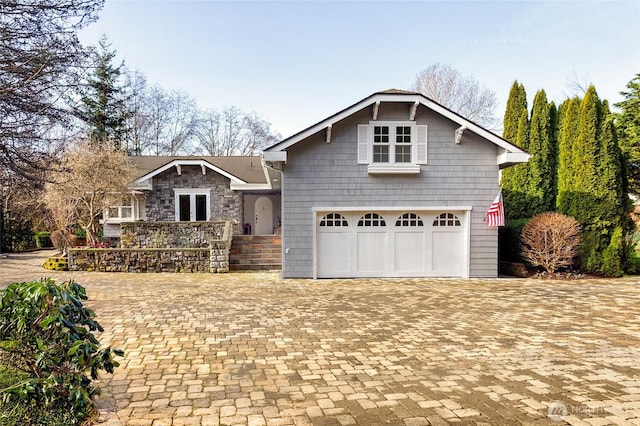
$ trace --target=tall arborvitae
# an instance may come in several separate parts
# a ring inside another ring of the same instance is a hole
[[[554,206],[556,163],[555,121],[555,106],[552,113],[551,105],[547,103],[547,97],[543,89],[536,93],[533,105],[529,133],[529,141],[528,150],[531,155],[528,165],[528,178],[526,184],[526,190],[528,197],[528,212],[531,217],[546,211],[552,210]]]
[[[504,117],[503,132],[503,138],[517,146],[526,150],[528,147],[528,138],[529,128],[526,94],[524,86],[515,81],[511,88]],[[501,184],[503,191],[506,217],[510,219],[517,218],[530,217],[529,213],[526,190],[527,172],[527,164],[521,164],[502,170]]]
[[[617,114],[615,123],[619,136],[619,145],[624,155],[626,175],[629,182],[629,192],[640,197],[640,74],[636,74],[632,80],[626,85],[627,91],[620,92],[624,100],[614,105],[620,108],[620,113]]]
[[[598,167],[599,177],[597,191],[595,195],[598,202],[599,219],[605,232],[600,233],[601,238],[600,247],[603,251],[602,272],[608,275],[621,275],[627,267],[630,259],[629,239],[625,238],[633,233],[633,225],[629,215],[632,208],[628,194],[628,183],[625,177],[623,156],[618,144],[614,122],[607,101],[604,101],[602,111],[601,126],[600,160]]]
[[[569,211],[573,203],[572,199],[575,195],[574,164],[574,146],[577,139],[578,129],[579,114],[581,99],[577,98],[572,98],[565,101],[559,108],[558,141],[557,191],[556,206],[557,211],[564,214],[571,215]]]
[[[630,229],[627,215],[628,205],[623,174],[622,157],[617,143],[614,125],[610,115],[608,104],[600,101],[594,87],[590,85],[580,105],[577,136],[572,152],[573,188],[566,204],[567,213],[576,218],[583,225],[583,240],[580,251],[580,263],[583,270],[610,275],[619,275],[625,270],[627,254],[626,238]]]
[[[568,214],[574,217],[584,225],[590,224],[595,215],[592,208],[593,200],[592,196],[596,188],[598,177],[597,164],[599,160],[599,150],[602,110],[602,106],[594,87],[590,86],[580,104],[577,135],[572,151],[573,159],[573,178],[577,197],[573,197],[571,204],[568,209]]]
[[[558,164],[558,150],[559,118],[559,112],[554,102],[549,103],[549,105],[550,138],[551,144],[550,148],[552,152],[552,160],[553,164],[552,171],[552,175],[550,179],[551,183],[552,192],[548,199],[549,200],[548,207],[548,211],[555,211],[555,208],[557,196],[558,182],[557,178]]]

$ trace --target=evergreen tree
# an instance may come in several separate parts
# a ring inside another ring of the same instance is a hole
[[[536,93],[533,105],[530,124],[528,149],[531,157],[528,163],[528,176],[526,189],[530,216],[534,216],[540,213],[552,210],[554,206],[556,165],[555,118],[555,109],[548,103],[545,91],[541,90]]]
[[[614,118],[609,110],[608,101],[603,101],[602,120],[599,172],[597,199],[599,203],[599,209],[602,213],[600,219],[607,233],[601,233],[603,240],[601,244],[603,252],[603,272],[608,275],[619,275],[630,266],[631,254],[632,247],[630,242],[633,231],[633,224],[628,213],[632,210],[631,200],[628,196],[628,182],[625,176],[623,155],[618,144]]]
[[[526,150],[528,147],[529,127],[526,94],[524,86],[515,81],[511,88],[504,117],[504,123],[503,138],[517,146]],[[528,170],[527,164],[519,164],[503,170],[501,179],[505,208],[505,215],[509,219],[530,217],[526,190],[526,186]]]
[[[574,164],[574,157],[573,153],[578,131],[579,112],[581,101],[579,98],[571,98],[562,103],[559,109],[558,140],[557,191],[556,207],[557,211],[564,214],[571,215],[569,211],[573,201],[572,197],[575,195]]]
[[[514,144],[517,144],[517,138],[520,121],[521,116],[527,114],[527,105],[526,92],[524,86],[516,81],[512,85],[507,102],[503,123],[503,138],[508,141]]]
[[[624,155],[626,174],[629,184],[629,192],[636,195],[640,195],[640,74],[637,74],[626,86],[628,90],[621,92],[625,99],[615,105],[622,110],[617,114],[615,123],[619,133],[619,145]]]
[[[110,45],[105,35],[101,37],[97,48],[93,52],[91,58],[93,62],[92,66],[93,70],[91,75],[87,79],[79,110],[77,115],[89,128],[89,138],[93,143],[102,145],[109,140],[117,148],[121,148],[121,143],[126,133],[126,120],[127,120],[125,91],[119,80],[124,66],[124,62],[117,66],[112,65],[116,55],[116,50],[110,50]]]
[[[622,156],[617,143],[615,127],[606,101],[601,103],[594,87],[590,86],[581,102],[579,112],[577,134],[571,154],[572,158],[572,183],[563,182],[567,176],[559,173],[559,186],[571,188],[569,197],[565,198],[563,202],[568,214],[574,216],[583,226],[583,241],[580,251],[580,262],[583,269],[589,272],[604,273],[610,275],[620,275],[627,263],[627,251],[626,237],[631,229],[628,216],[629,205],[623,171]],[[565,136],[564,131],[567,125],[569,105],[563,119],[563,144]]]
[[[577,219],[583,224],[589,224],[596,216],[591,208],[593,195],[596,189],[598,176],[597,163],[599,159],[599,148],[602,113],[602,106],[594,86],[590,86],[581,102],[578,120],[577,136],[573,150],[573,177],[575,185],[575,190],[580,196],[574,198],[569,209],[569,214]]]

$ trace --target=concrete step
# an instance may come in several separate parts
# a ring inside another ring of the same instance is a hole
[[[230,252],[230,270],[280,270],[282,263],[281,235],[234,235]]]

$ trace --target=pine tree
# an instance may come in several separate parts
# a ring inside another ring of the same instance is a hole
[[[515,81],[511,88],[504,117],[504,123],[503,138],[517,146],[526,150],[528,147],[529,127],[526,94],[524,86]],[[503,192],[505,207],[505,215],[509,219],[530,217],[526,191],[526,187],[528,168],[526,164],[521,164],[502,170],[501,184]]]
[[[555,106],[552,119],[552,107],[548,104],[546,94],[543,89],[536,93],[533,105],[530,124],[528,149],[531,157],[528,163],[528,178],[526,184],[526,189],[529,207],[529,215],[534,216],[543,212],[552,210],[554,206],[555,189],[556,161],[555,122]]]
[[[101,145],[109,140],[117,148],[121,148],[121,142],[126,132],[126,121],[127,117],[125,92],[119,81],[124,66],[123,62],[118,66],[112,65],[116,55],[116,50],[110,50],[110,44],[104,35],[99,41],[98,46],[92,53],[93,67],[92,74],[88,77],[85,87],[85,92],[81,99],[82,104],[77,114],[81,120],[89,126],[89,137],[92,142]]]

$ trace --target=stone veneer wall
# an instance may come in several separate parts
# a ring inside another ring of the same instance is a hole
[[[121,224],[121,230],[120,247],[125,248],[208,248],[211,241],[223,239],[226,226],[232,226],[227,222],[218,221],[220,222],[130,222]]]
[[[175,211],[175,194],[174,189],[194,188],[202,188],[211,189],[210,199],[211,217],[223,220],[234,220],[242,224],[242,208],[243,198],[241,192],[230,190],[230,179],[208,169],[203,176],[201,166],[182,166],[180,176],[175,168],[171,168],[153,178],[153,189],[146,200],[146,213],[148,222],[169,221],[174,221],[176,216]]]
[[[122,224],[123,242],[128,247],[111,249],[69,249],[69,269],[75,271],[134,272],[200,272],[223,273],[229,271],[229,255],[232,238],[232,226],[230,222],[166,222],[154,223],[140,222]],[[158,247],[154,245],[165,245]]]

